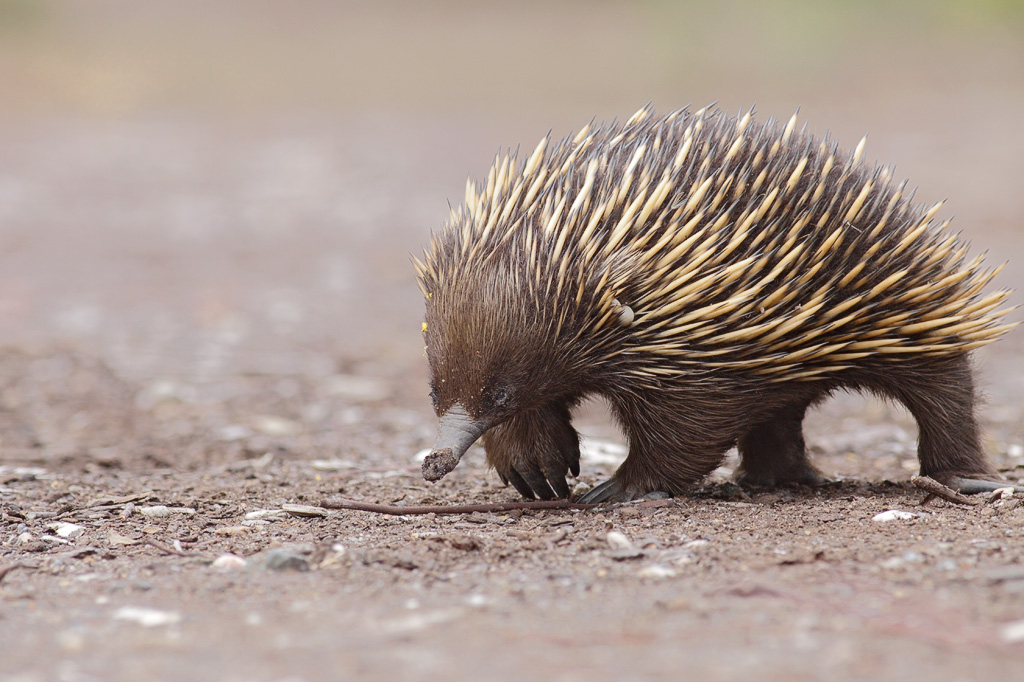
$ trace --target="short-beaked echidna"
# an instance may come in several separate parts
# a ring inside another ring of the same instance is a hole
[[[606,397],[629,442],[629,455],[611,479],[590,491],[584,501],[629,500],[654,491],[678,493],[716,468],[729,448],[739,446],[741,481],[768,486],[820,480],[806,456],[801,423],[808,407],[838,389],[864,390],[902,402],[918,421],[920,473],[963,488],[992,488],[994,475],[980,444],[969,352],[1008,331],[999,306],[1010,292],[981,293],[995,273],[967,257],[968,244],[933,218],[940,208],[915,206],[889,168],[863,163],[863,142],[851,153],[796,128],[796,121],[755,123],[750,113],[734,118],[714,109],[657,116],[646,106],[623,123],[585,129],[552,146],[546,137],[524,162],[512,154],[497,158],[484,185],[467,184],[465,197],[416,265],[427,308],[423,330],[431,373],[432,399],[440,421],[438,441],[422,467],[426,478],[434,481],[452,469],[469,446],[482,434],[489,463],[527,498],[568,496],[566,474],[579,472],[579,437],[570,422],[570,410],[589,394]]]

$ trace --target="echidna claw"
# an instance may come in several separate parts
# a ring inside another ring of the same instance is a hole
[[[596,504],[606,502],[628,502],[647,497],[647,495],[656,495],[659,491],[642,491],[637,489],[624,487],[617,479],[613,477],[597,485],[582,496],[578,501],[582,504]],[[667,497],[668,493],[661,493]]]
[[[963,494],[974,494],[990,492],[1000,489],[1011,488],[1017,493],[1024,493],[1024,486],[1012,484],[1012,483],[962,477],[958,476],[953,476],[948,479],[948,483],[949,487]]]

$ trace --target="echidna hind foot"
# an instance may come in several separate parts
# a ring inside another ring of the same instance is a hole
[[[579,498],[578,502],[582,504],[596,504],[608,502],[629,502],[643,498],[652,499],[663,499],[673,496],[668,492],[657,490],[646,491],[634,486],[628,486],[614,476],[597,485]]]
[[[809,401],[795,405],[781,408],[769,419],[751,428],[738,442],[741,464],[737,478],[739,484],[755,487],[819,486],[827,480],[808,461],[802,429],[802,423]]]
[[[1024,486],[1020,485],[1016,485],[1006,482],[956,476],[951,476],[946,483],[949,487],[963,494],[975,494],[992,492],[999,489],[1012,488],[1014,492],[1024,492]]]

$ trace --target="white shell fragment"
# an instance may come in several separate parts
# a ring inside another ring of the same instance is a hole
[[[872,519],[872,521],[882,523],[897,520],[910,520],[918,517],[918,515],[910,512],[898,510],[889,510],[875,515]]]

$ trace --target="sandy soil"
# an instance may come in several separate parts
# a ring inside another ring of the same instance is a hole
[[[5,117],[0,137],[0,679],[16,681],[422,679],[648,680],[1014,679],[1024,662],[1024,507],[1014,498],[965,507],[924,498],[908,481],[916,469],[914,424],[902,409],[856,396],[839,396],[809,418],[808,439],[816,463],[834,481],[820,489],[758,492],[730,484],[732,460],[703,486],[682,497],[592,510],[401,516],[322,509],[321,502],[340,497],[391,504],[495,502],[518,499],[485,468],[478,448],[438,485],[423,482],[415,457],[435,436],[419,335],[420,304],[408,259],[442,221],[467,172],[481,174],[499,145],[531,147],[552,125],[562,135],[596,114],[624,117],[656,93],[659,110],[721,97],[730,109],[758,98],[756,79],[733,79],[717,94],[713,79],[696,80],[680,102],[670,73],[623,88],[621,98],[583,97],[588,113],[552,80],[528,111],[504,111],[503,92],[488,91],[492,109],[338,105],[331,115],[295,111],[235,120],[229,113],[133,110],[116,118],[77,110]],[[1018,168],[1024,143],[1017,117],[1024,97],[1013,48],[994,40],[989,51],[957,52],[923,70],[916,47],[898,55],[917,78],[895,81],[886,58],[838,63],[846,82],[777,89],[759,107],[765,115],[788,116],[795,92],[817,131],[830,128],[849,146],[871,129],[869,152],[920,183],[922,202],[950,196],[949,214],[978,248],[1009,262],[998,283],[1024,289],[1024,247]],[[989,453],[1008,479],[1024,480],[1024,333],[1017,331],[977,356],[987,400],[982,415]],[[600,403],[582,409],[580,428],[593,442],[619,439]],[[606,448],[585,459],[580,480],[591,485],[615,469]],[[609,8],[580,30],[619,25]],[[873,518],[890,509],[913,517],[881,523]],[[24,111],[46,107],[42,96]]]

